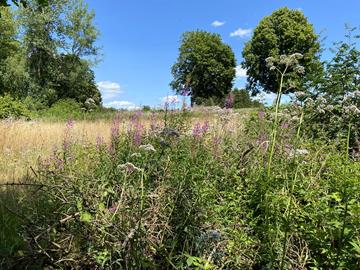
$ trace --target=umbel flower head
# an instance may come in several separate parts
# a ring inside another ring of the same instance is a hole
[[[288,70],[290,68],[294,71],[299,74],[303,74],[306,72],[305,71],[304,67],[299,64],[299,60],[303,58],[303,55],[299,53],[293,53],[295,54],[287,55],[282,55],[278,58],[273,57],[269,57],[265,59],[267,67],[271,70],[276,70],[282,73],[284,70]]]

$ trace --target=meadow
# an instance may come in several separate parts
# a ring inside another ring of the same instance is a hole
[[[240,16],[251,15],[257,26],[228,32],[233,23],[229,17],[214,21],[210,27],[226,26],[212,31],[201,30],[214,4],[209,1],[190,7],[181,0],[184,10],[153,3],[150,8],[134,1],[121,1],[121,13],[116,2],[71,0],[0,0],[0,269],[29,270],[81,269],[138,270],[354,270],[360,268],[360,57],[358,28],[346,24],[344,40],[324,47],[325,40],[299,8],[280,7],[267,17],[256,18],[262,11],[254,4],[255,13],[245,5],[220,5],[230,8],[226,13],[236,12],[233,20],[239,21]],[[177,58],[169,54],[178,34],[190,27],[190,31],[181,34]],[[109,8],[97,23],[88,2],[100,9]],[[117,25],[109,21],[102,40],[97,25],[105,26],[108,18],[116,19]],[[99,44],[107,43],[105,62],[97,69],[103,55]],[[331,20],[328,26],[338,38],[338,26]],[[325,9],[334,5],[321,5],[325,12],[309,14],[333,16]],[[166,63],[171,63],[172,82],[167,81],[168,68]],[[346,4],[346,16],[356,9]],[[126,32],[133,25],[137,31]],[[122,23],[122,17],[133,20]],[[235,56],[241,48],[241,59]],[[165,26],[172,30],[163,32]]]
[[[308,138],[305,132],[306,124],[302,118],[294,115],[294,109],[286,108],[277,116],[271,110],[255,109],[234,111],[230,109],[206,110],[201,112],[177,111],[154,113],[135,112],[115,115],[112,121],[22,122],[2,122],[2,148],[11,147],[11,155],[2,154],[1,163],[4,169],[14,162],[11,169],[3,170],[1,201],[0,265],[4,269],[355,269],[359,268],[360,244],[359,163],[347,150],[348,140],[344,138],[336,141]],[[275,118],[279,118],[275,147],[272,140]]]

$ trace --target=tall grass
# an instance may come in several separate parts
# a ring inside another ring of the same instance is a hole
[[[108,138],[91,140],[84,142],[77,139],[78,123],[63,125],[58,149],[41,158],[32,178],[16,186],[6,186],[0,196],[2,223],[12,225],[2,227],[1,242],[2,268],[34,269],[41,268],[86,269],[355,269],[359,268],[360,210],[360,165],[341,150],[347,142],[316,141],[307,139],[301,131],[303,118],[293,120],[284,115],[277,115],[279,128],[275,147],[271,148],[273,115],[267,112],[251,113],[239,125],[239,115],[226,110],[215,117],[209,115],[195,119],[186,112],[169,113],[166,128],[161,119],[145,120],[138,112],[128,119],[117,118],[107,125]],[[268,169],[270,150],[273,154],[270,175]]]

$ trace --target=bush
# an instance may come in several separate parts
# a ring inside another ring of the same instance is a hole
[[[31,113],[26,107],[24,104],[17,100],[16,100],[9,95],[4,95],[6,96],[0,97],[0,119],[12,118],[19,119],[17,118],[31,119]]]
[[[42,116],[49,119],[59,120],[76,119],[80,119],[84,118],[84,111],[79,103],[73,99],[63,99],[65,100],[60,100],[55,103],[48,109],[43,112]]]

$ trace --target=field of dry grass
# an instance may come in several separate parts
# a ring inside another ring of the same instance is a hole
[[[39,156],[48,156],[55,147],[60,147],[64,136],[65,122],[35,122],[13,121],[5,121],[0,123],[0,147],[1,151],[0,158],[0,182],[11,182],[16,180],[30,172],[30,166],[34,166]],[[111,121],[97,121],[91,122],[85,121],[75,122],[72,132],[72,137],[79,142],[94,142],[97,136],[103,136],[106,140],[110,135]]]
[[[22,177],[32,173],[30,166],[35,167],[39,157],[46,157],[50,155],[54,148],[61,147],[63,141],[66,123],[62,122],[36,121],[0,121],[0,183],[7,183],[17,181]],[[102,136],[107,143],[110,139],[112,120],[97,120],[95,121],[76,121],[71,131],[71,136],[73,140],[80,144],[82,143],[95,142],[97,137]],[[212,131],[218,133],[225,132],[222,125],[223,121],[228,121],[227,127],[227,131],[233,132],[239,129],[239,125],[243,122],[243,118],[247,116],[249,111],[245,110],[238,113],[228,115],[231,119],[224,120],[224,115],[216,113],[199,113],[196,117],[192,117],[192,122],[201,121],[210,121]],[[150,127],[151,117],[149,115],[143,115],[142,124],[146,127]],[[127,129],[128,119],[123,122],[123,131]],[[155,120],[159,123],[161,120],[158,114]],[[129,119],[130,117],[124,118]]]

